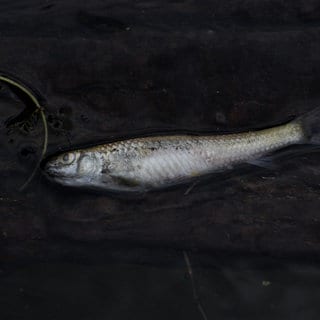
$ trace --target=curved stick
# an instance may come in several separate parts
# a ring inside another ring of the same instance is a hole
[[[48,138],[48,128],[44,110],[41,106],[38,100],[32,93],[32,92],[22,85],[6,76],[0,74],[0,81],[2,81],[9,84],[14,86],[26,94],[32,101],[38,110],[36,110],[40,112],[43,125],[44,133],[44,138],[42,150],[41,155],[36,165],[28,179],[27,179],[19,189],[19,191],[21,191],[25,189],[25,188],[30,182],[33,178],[41,162],[45,155],[47,150]]]

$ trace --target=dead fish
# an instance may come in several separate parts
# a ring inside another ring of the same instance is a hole
[[[202,136],[188,135],[154,136],[129,139],[78,150],[71,151],[49,158],[45,164],[44,169],[50,178],[61,184],[69,186],[94,188],[113,191],[144,191],[161,188],[183,182],[193,177],[197,177],[211,173],[231,169],[236,165],[247,162],[259,162],[262,157],[282,148],[295,144],[320,144],[320,107],[313,111],[288,123],[274,127],[261,130],[234,134],[210,135]]]

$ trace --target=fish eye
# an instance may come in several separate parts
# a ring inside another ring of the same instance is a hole
[[[70,164],[74,161],[75,157],[74,153],[66,153],[62,156],[62,160],[64,164]]]

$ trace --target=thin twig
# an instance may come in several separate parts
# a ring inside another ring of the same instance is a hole
[[[46,154],[48,141],[48,131],[46,119],[44,112],[42,108],[40,108],[40,112],[43,124],[44,132],[44,138],[42,150],[41,155],[38,160],[32,172],[29,177],[19,189],[19,191],[23,191],[27,185],[28,185],[35,175],[37,171],[40,166],[41,162]]]
[[[188,195],[196,185],[198,182],[199,181],[194,181],[196,182],[193,182],[191,186],[185,191],[184,196]]]
[[[46,119],[43,107],[42,108],[37,98],[33,95],[31,91],[22,85],[6,76],[2,75],[0,75],[0,81],[11,84],[26,94],[32,101],[41,115],[41,117],[43,124],[44,134],[44,138],[42,150],[41,155],[36,165],[28,179],[25,182],[19,189],[19,191],[22,191],[30,182],[33,178],[40,165],[41,162],[46,154],[48,142],[48,128]]]
[[[197,291],[193,274],[192,268],[189,257],[186,251],[183,251],[184,258],[186,263],[187,269],[191,283],[193,294],[193,298],[196,304],[203,319],[206,320],[208,319],[205,311],[202,305],[198,295]]]

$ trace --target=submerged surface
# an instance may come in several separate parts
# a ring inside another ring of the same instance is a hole
[[[0,69],[14,74],[39,92],[46,111],[49,128],[49,154],[97,143],[114,141],[147,134],[189,131],[203,133],[237,132],[279,124],[320,105],[320,72],[316,71],[320,63],[320,35],[318,25],[313,24],[316,14],[312,2],[308,12],[300,2],[291,10],[280,0],[276,21],[269,21],[272,3],[264,2],[258,6],[252,3],[228,5],[205,0],[200,4],[167,2],[167,6],[125,3],[118,6],[111,2],[79,5],[71,1],[43,7],[42,1],[33,1],[29,6],[4,4],[0,14],[2,21]],[[62,257],[61,250],[72,255],[73,250],[62,242],[62,238],[80,241],[79,248],[87,241],[99,241],[99,248],[112,241],[149,246],[166,246],[178,248],[196,247],[212,251],[267,253],[274,255],[320,255],[319,227],[320,223],[320,152],[304,152],[279,161],[274,170],[262,170],[249,166],[228,176],[212,176],[199,182],[194,186],[189,184],[135,198],[119,197],[113,194],[99,194],[53,186],[39,173],[23,193],[17,191],[30,174],[40,153],[42,134],[39,118],[19,115],[25,105],[7,87],[1,87],[0,96],[0,180],[0,235],[6,256],[14,258]],[[211,11],[218,15],[212,19]],[[180,18],[171,20],[168,16]]]
[[[204,133],[235,132],[282,123],[320,105],[320,15],[317,1],[234,1],[230,4],[220,0],[194,1],[93,1],[81,4],[74,0],[45,3],[33,0],[27,4],[22,1],[2,1],[0,13],[0,69],[14,74],[40,93],[49,125],[49,153],[158,132],[195,132]],[[266,170],[248,166],[228,176],[211,176],[195,185],[186,185],[137,197],[123,197],[113,194],[101,194],[53,186],[39,173],[24,192],[17,191],[30,173],[40,154],[42,135],[39,118],[30,116],[30,112],[19,113],[26,107],[9,88],[0,86],[0,248],[1,255],[0,294],[1,319],[93,319],[120,318],[199,319],[200,315],[192,301],[192,292],[181,254],[174,267],[163,266],[154,248],[170,250],[202,250],[212,257],[218,252],[225,254],[264,254],[268,256],[320,259],[320,152],[304,152],[279,160],[275,169]],[[318,319],[319,265],[298,265],[292,260],[276,262],[267,258],[257,265],[249,259],[222,264],[218,261],[207,268],[191,255],[191,259],[197,266],[195,275],[201,298],[210,319]],[[116,246],[120,244],[127,249],[122,251]]]
[[[1,319],[6,320],[13,319],[38,320],[45,318],[49,320],[58,319],[77,319],[81,320],[110,319],[202,319],[193,297],[192,289],[181,254],[181,260],[172,265],[160,266],[126,264],[112,265],[55,264],[30,264],[8,269],[0,273],[0,293]],[[197,256],[191,255],[191,262],[195,265],[193,269],[197,291],[208,318],[221,320],[240,319],[318,319],[320,311],[319,301],[320,291],[320,265],[314,264],[310,265],[266,259],[232,259],[216,260],[210,268],[197,266]]]

